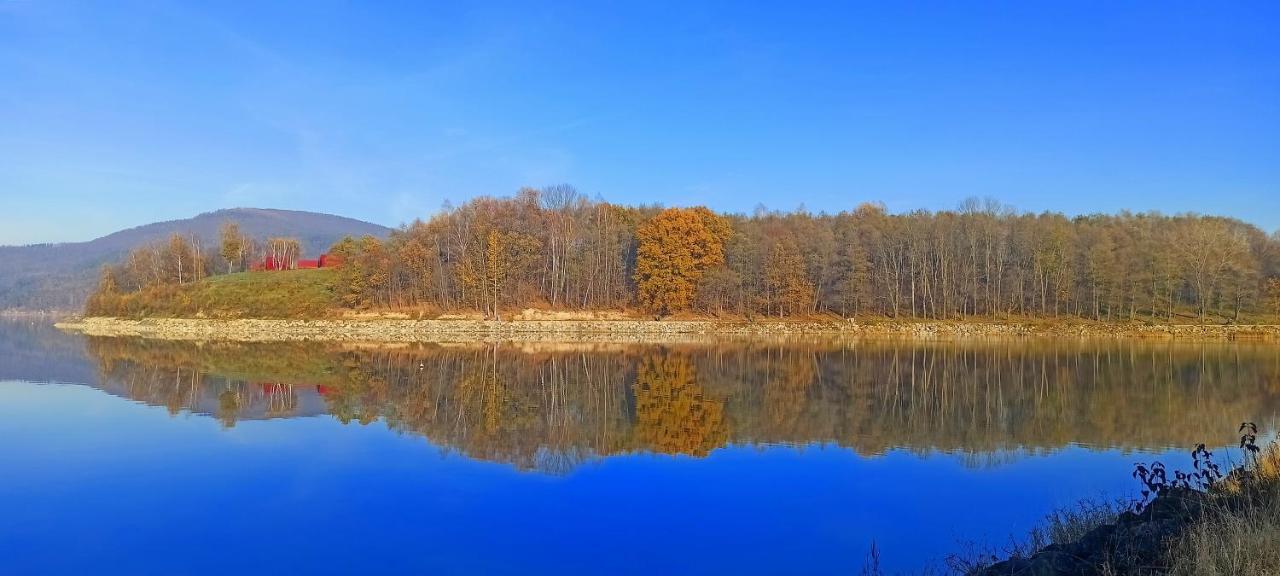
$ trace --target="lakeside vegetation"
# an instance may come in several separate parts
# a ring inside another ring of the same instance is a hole
[[[1280,490],[1280,450],[1274,442],[1235,477],[1233,482],[1226,482],[1209,490],[1205,516],[1182,532],[1171,546],[1171,573],[1180,576],[1231,576],[1247,574],[1280,574]]]
[[[1256,425],[1244,423],[1239,456],[1227,473],[1203,443],[1192,452],[1195,464],[1190,470],[1166,470],[1161,463],[1137,464],[1134,476],[1142,485],[1144,498],[1138,502],[1085,500],[1072,507],[1053,511],[1023,539],[1015,540],[1001,553],[989,548],[974,549],[948,557],[946,569],[932,572],[982,576],[1005,576],[1010,574],[1224,576],[1280,574],[1280,551],[1275,544],[1280,535],[1280,445],[1274,441],[1265,447],[1256,444]],[[883,573],[872,562],[862,575],[877,576]]]
[[[479,198],[400,228],[385,242],[373,237],[347,238],[331,248],[332,261],[343,263],[332,276],[332,307],[436,313],[468,310],[492,319],[525,308],[556,310],[634,310],[653,315],[695,314],[753,319],[825,316],[947,320],[1008,317],[1158,322],[1256,322],[1280,315],[1280,237],[1235,219],[1197,215],[1166,216],[1155,213],[1080,216],[1021,213],[994,202],[967,201],[959,210],[892,214],[871,203],[840,214],[758,211],[753,215],[718,214],[704,208],[631,207],[590,200],[566,185],[539,190],[525,189],[513,198]],[[123,263],[105,268],[98,289],[86,308],[90,315],[133,315],[167,311],[201,312],[199,296],[177,289],[212,275],[246,269],[258,257],[281,258],[287,266],[300,256],[288,239],[247,240],[231,229],[217,248],[193,245],[177,234],[166,243],[139,248]],[[293,311],[267,310],[268,317],[313,314],[309,303]],[[267,290],[289,288],[288,282],[262,286]],[[205,282],[199,293],[220,284]]]

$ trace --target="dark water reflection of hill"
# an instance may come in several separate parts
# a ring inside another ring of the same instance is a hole
[[[869,455],[895,448],[963,453],[975,465],[998,463],[1016,453],[1055,450],[1071,444],[1128,449],[1183,447],[1223,436],[1224,428],[1245,418],[1269,423],[1280,410],[1280,348],[1261,345],[1051,341],[956,344],[931,343],[787,344],[634,346],[558,345],[526,346],[414,345],[385,348],[303,343],[207,345],[89,337],[84,344],[97,369],[96,386],[114,394],[177,411],[210,414],[231,427],[239,420],[329,414],[348,423],[385,421],[389,426],[475,458],[510,463],[522,469],[565,471],[592,459],[623,453],[646,452],[701,456],[728,444],[836,444]]]
[[[95,381],[95,362],[85,354],[84,339],[65,334],[53,327],[51,318],[0,318],[0,380],[22,380],[36,382],[88,383]]]

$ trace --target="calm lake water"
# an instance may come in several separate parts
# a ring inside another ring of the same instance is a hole
[[[1186,467],[1189,447],[1202,441],[1226,445],[1240,420],[1256,420],[1272,430],[1280,410],[1280,348],[1260,345],[1072,342],[915,344],[447,345],[373,347],[321,344],[189,344],[72,336],[26,321],[0,325],[0,574],[471,573],[553,574],[858,573],[873,542],[887,570],[917,570],[973,543],[1000,545],[1031,528],[1048,510],[1083,498],[1133,496],[1132,464],[1154,460]]]

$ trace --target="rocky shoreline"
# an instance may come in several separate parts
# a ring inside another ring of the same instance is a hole
[[[1151,325],[1094,323],[942,322],[769,321],[735,322],[707,320],[510,320],[506,321],[378,319],[356,320],[328,319],[302,320],[249,319],[228,320],[159,318],[139,319],[91,317],[64,320],[55,325],[61,329],[96,336],[122,336],[172,340],[235,341],[459,342],[470,341],[550,341],[649,342],[692,341],[708,339],[809,336],[834,336],[852,338],[896,338],[926,340],[1050,337],[1061,338],[1127,338],[1225,341],[1232,340],[1280,342],[1280,325]]]
[[[1173,488],[1140,511],[1124,511],[1116,521],[1099,526],[1074,542],[1050,545],[1025,558],[1010,558],[976,572],[975,576],[1026,576],[1043,575],[1066,576],[1101,576],[1105,574],[1168,574],[1168,545],[1190,525],[1202,518],[1211,499],[1205,493],[1185,488]]]

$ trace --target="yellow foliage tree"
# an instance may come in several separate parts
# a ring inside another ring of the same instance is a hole
[[[809,281],[805,268],[804,258],[792,241],[776,243],[770,255],[766,278],[767,285],[772,298],[771,307],[775,307],[779,316],[790,314],[802,314],[809,311],[814,295],[814,284]]]
[[[1267,283],[1267,295],[1271,310],[1273,314],[1280,316],[1280,278],[1270,278]]]
[[[238,264],[242,264],[248,243],[235,222],[227,222],[222,225],[220,232],[220,245],[219,254],[226,263],[228,273],[233,272]]]
[[[727,221],[704,207],[667,209],[640,225],[636,230],[637,248],[635,278],[639,303],[651,311],[667,314],[687,310],[693,303],[700,280],[707,270],[724,262],[724,244],[731,234],[731,227]]]
[[[367,235],[360,239],[360,257],[358,261],[358,266],[364,274],[369,292],[368,298],[371,303],[383,302],[385,306],[389,304],[387,290],[391,281],[391,267],[390,258],[383,243],[375,237]]]
[[[347,236],[332,246],[329,252],[331,260],[342,263],[337,268],[335,279],[335,290],[342,305],[351,308],[366,308],[377,304],[390,305],[386,293],[391,280],[390,256],[383,243],[374,237],[366,235],[358,240]]]
[[[121,313],[119,304],[121,297],[120,291],[113,268],[109,265],[101,267],[99,281],[97,289],[88,299],[86,311],[89,315],[104,316],[115,316]]]

